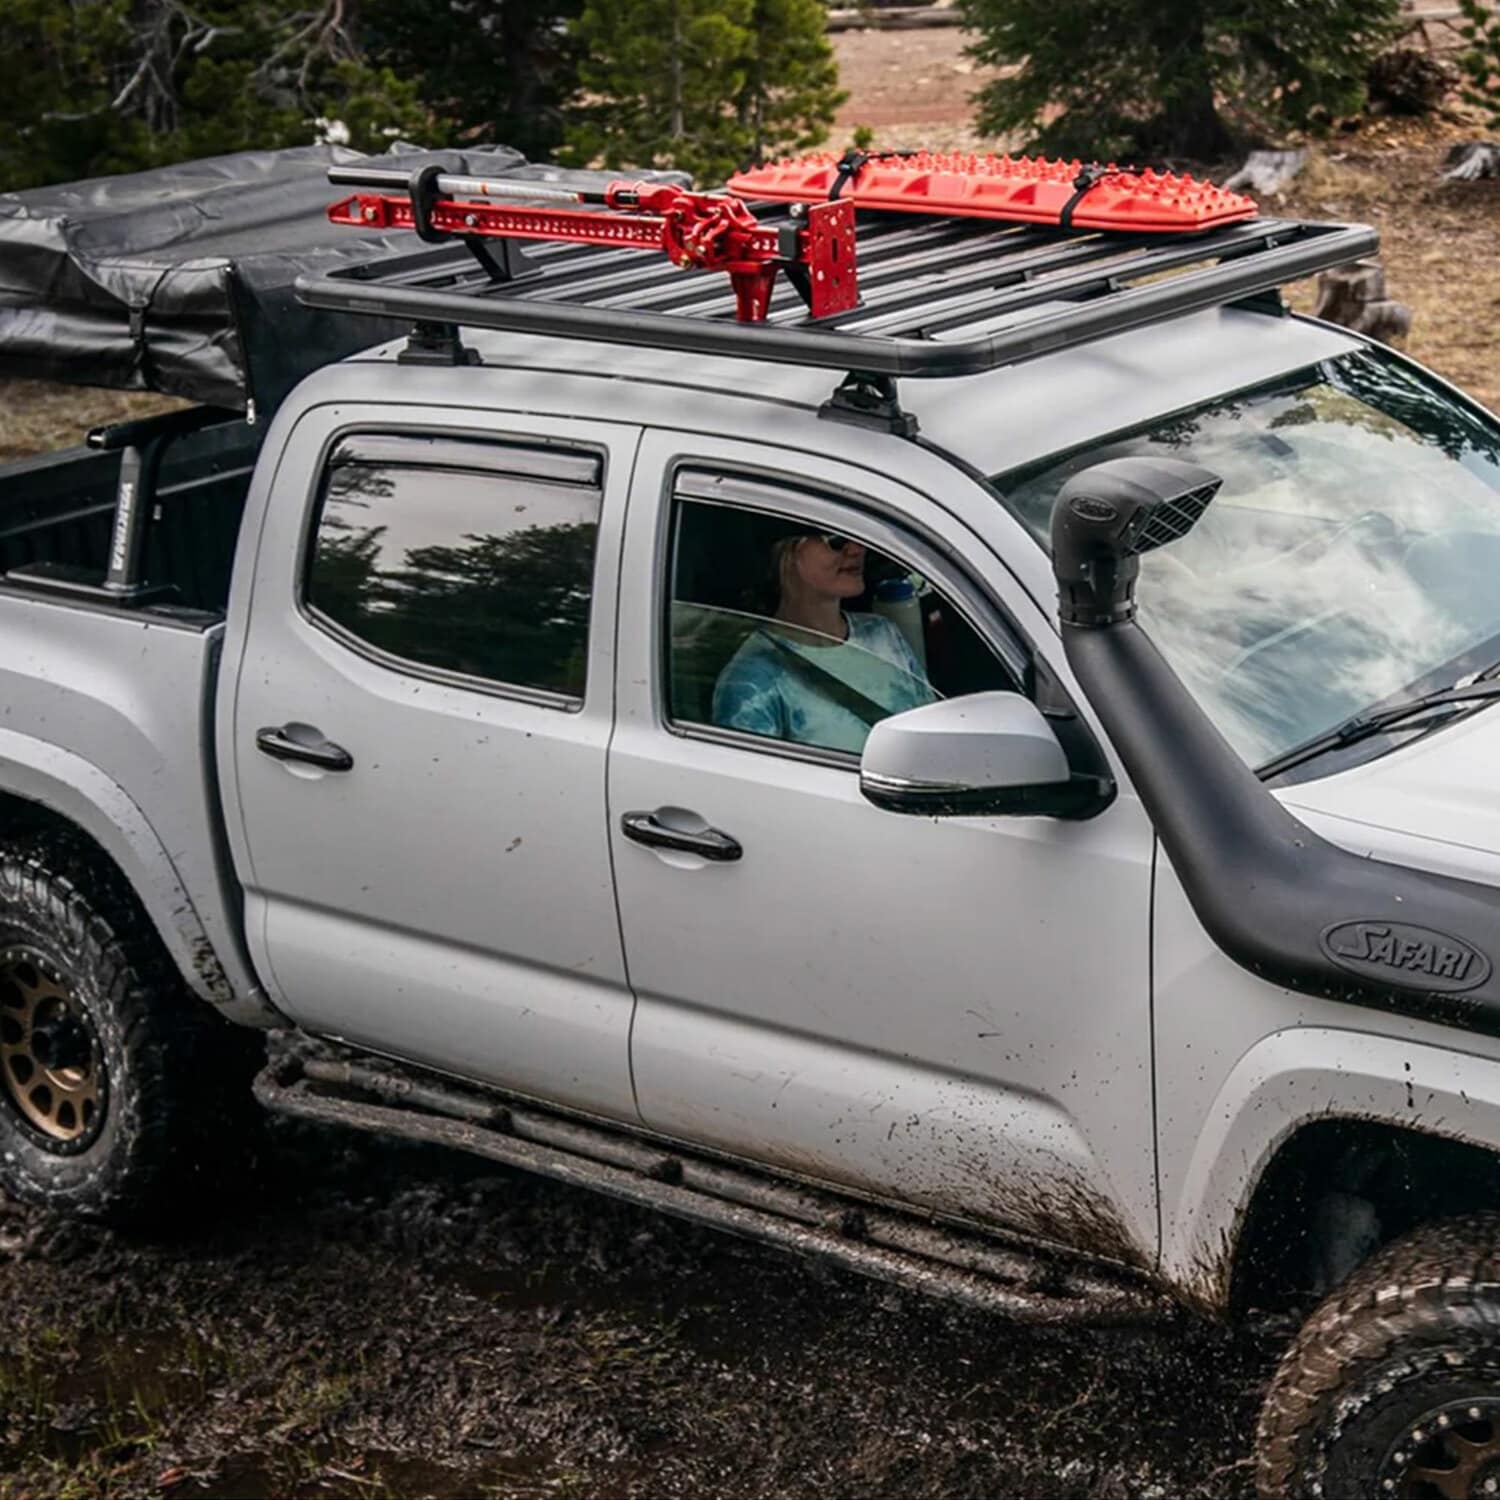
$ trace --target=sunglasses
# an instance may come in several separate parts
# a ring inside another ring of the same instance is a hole
[[[842,534],[832,533],[808,533],[807,537],[819,540],[832,551],[836,553],[842,552],[851,545],[858,545],[856,539]]]

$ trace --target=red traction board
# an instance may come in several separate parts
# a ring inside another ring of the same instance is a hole
[[[813,202],[828,199],[842,176],[845,180],[838,195],[860,208],[1062,225],[1083,229],[1149,232],[1192,232],[1255,217],[1258,211],[1254,200],[1187,175],[1028,157],[921,152],[898,155],[871,154],[849,171],[850,158],[824,152],[773,163],[736,174],[727,184],[730,193],[754,201]]]

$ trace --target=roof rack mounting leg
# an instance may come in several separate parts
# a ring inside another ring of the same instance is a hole
[[[890,432],[902,438],[914,438],[919,430],[917,418],[901,409],[894,376],[850,371],[834,393],[819,409],[819,417]]]
[[[397,363],[446,366],[478,365],[481,359],[478,351],[462,343],[457,324],[419,320],[413,323],[406,345],[397,356]]]
[[[1233,308],[1281,317],[1289,316],[1290,309],[1283,298],[1279,288],[1273,288],[1254,293],[1227,305]]]
[[[463,242],[474,258],[494,283],[506,283],[541,275],[541,268],[534,264],[524,252],[519,242],[510,238],[487,239],[478,235],[464,235]]]

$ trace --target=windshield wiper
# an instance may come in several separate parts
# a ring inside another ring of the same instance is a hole
[[[1258,768],[1256,774],[1262,780],[1267,780],[1333,750],[1349,746],[1432,711],[1448,708],[1455,713],[1500,698],[1500,662],[1479,674],[1472,674],[1451,685],[1378,709],[1353,716],[1331,730],[1270,760]]]

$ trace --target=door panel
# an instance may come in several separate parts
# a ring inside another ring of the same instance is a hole
[[[1037,818],[924,820],[882,812],[862,800],[853,768],[663,723],[662,598],[622,601],[620,715],[610,760],[610,801],[622,926],[638,1007],[631,1052],[642,1116],[652,1127],[838,1183],[1134,1260],[1153,1255],[1156,1241],[1147,953],[1151,833],[1129,791],[1087,824]],[[803,456],[649,433],[643,445],[626,542],[625,575],[670,577],[664,555],[672,527],[658,500],[662,470],[681,457],[797,474],[803,490],[818,479],[901,511],[952,555],[973,558],[994,601],[1036,641],[1046,624],[974,536],[912,491],[877,476]],[[622,835],[620,813],[666,805],[738,842],[740,859],[663,858]],[[816,528],[870,540],[885,523],[827,499],[815,508]]]
[[[619,538],[636,429],[495,415],[493,437],[506,441],[493,491],[481,479],[466,504],[496,503],[495,531],[465,532],[461,546],[439,550],[423,509],[453,503],[457,481],[443,469],[412,514],[372,491],[370,520],[380,522],[385,574],[343,581],[330,618],[297,606],[299,539],[315,509],[316,494],[276,494],[267,516],[234,708],[233,756],[249,864],[247,891],[256,957],[274,979],[282,1006],[303,1026],[455,1072],[628,1119],[634,1115],[626,1049],[632,1002],[625,979],[605,828],[604,766],[613,708],[613,638]],[[551,654],[525,629],[518,656],[548,683],[584,684],[580,697],[464,678],[498,656],[527,619],[474,617],[490,580],[539,577],[558,560],[547,543],[554,485],[578,485],[549,442],[602,459],[602,501],[589,512],[598,516],[584,658],[571,647]],[[328,417],[310,413],[293,436],[281,474],[314,474],[338,427],[397,430],[417,422],[433,434],[432,414],[346,410]],[[257,749],[257,733],[268,726],[345,749],[353,765],[339,772]],[[370,537],[353,536],[350,556],[369,557]],[[438,464],[470,461],[439,451]]]

